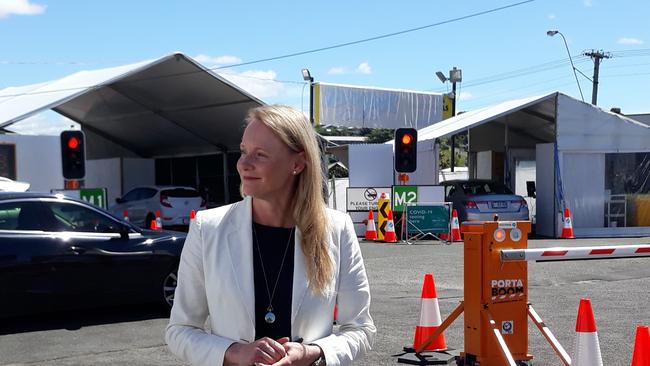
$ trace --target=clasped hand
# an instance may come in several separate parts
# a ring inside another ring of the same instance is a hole
[[[250,344],[236,343],[227,348],[224,365],[259,366],[306,366],[310,365],[317,359],[320,354],[320,348],[316,346],[293,342],[287,337],[282,338],[277,341],[267,337],[263,337]]]

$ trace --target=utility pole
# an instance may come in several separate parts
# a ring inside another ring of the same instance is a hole
[[[600,50],[596,51],[597,50],[592,50],[589,52],[585,52],[584,55],[591,57],[594,61],[594,70],[593,79],[592,84],[593,82],[592,97],[592,104],[597,105],[598,82],[600,61],[604,58],[606,59],[611,57],[610,53]]]

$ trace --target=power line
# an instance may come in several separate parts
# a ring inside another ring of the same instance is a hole
[[[211,70],[214,70],[222,68],[235,67],[271,61],[324,51],[358,44],[396,36],[442,25],[452,23],[495,12],[518,6],[535,1],[536,0],[527,0],[512,4],[455,18],[427,25],[395,32],[358,40],[304,51],[267,58],[225,66],[218,67]]]

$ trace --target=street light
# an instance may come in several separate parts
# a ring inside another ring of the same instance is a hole
[[[448,81],[452,83],[452,117],[456,116],[456,83],[462,81],[462,70],[455,67],[449,71],[449,77],[446,77],[441,71],[437,71],[436,75],[443,84]],[[450,148],[451,146],[450,166],[451,172],[454,172],[455,162],[455,135],[452,135],[451,138]]]
[[[559,31],[557,30],[550,30],[545,33],[550,37],[552,37],[558,34],[561,36],[564,42],[567,53],[571,64],[574,76],[581,96],[582,101],[584,102],[584,98],[579,81],[578,80],[576,72],[576,69],[573,63],[572,59],[568,46],[565,36]]]
[[[314,97],[313,93],[314,85],[314,79],[311,75],[309,70],[307,68],[303,68],[305,69],[302,69],[302,73],[304,81],[309,82],[310,88],[310,121],[313,126],[314,124],[314,116],[313,112],[314,106]]]

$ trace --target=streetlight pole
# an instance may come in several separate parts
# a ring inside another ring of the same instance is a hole
[[[549,30],[546,34],[551,37],[556,36],[554,35],[559,34],[562,38],[564,42],[568,57],[570,61],[574,76],[581,96],[582,101],[584,102],[584,98],[579,81],[578,80],[576,72],[576,69],[573,63],[572,59],[568,46],[565,36],[559,31],[557,30]]]
[[[452,117],[456,116],[456,103],[457,99],[456,90],[456,83],[462,81],[462,70],[457,68],[458,67],[453,67],[453,69],[449,71],[449,77],[447,77],[440,71],[436,72],[437,77],[444,83],[448,81],[452,82]],[[451,151],[450,158],[450,168],[451,172],[455,172],[455,139],[456,135],[452,135],[450,138],[450,147]]]
[[[310,90],[310,121],[313,126],[314,124],[314,79],[311,75],[309,70],[305,68],[306,69],[302,69],[302,74],[305,81],[309,82]]]

